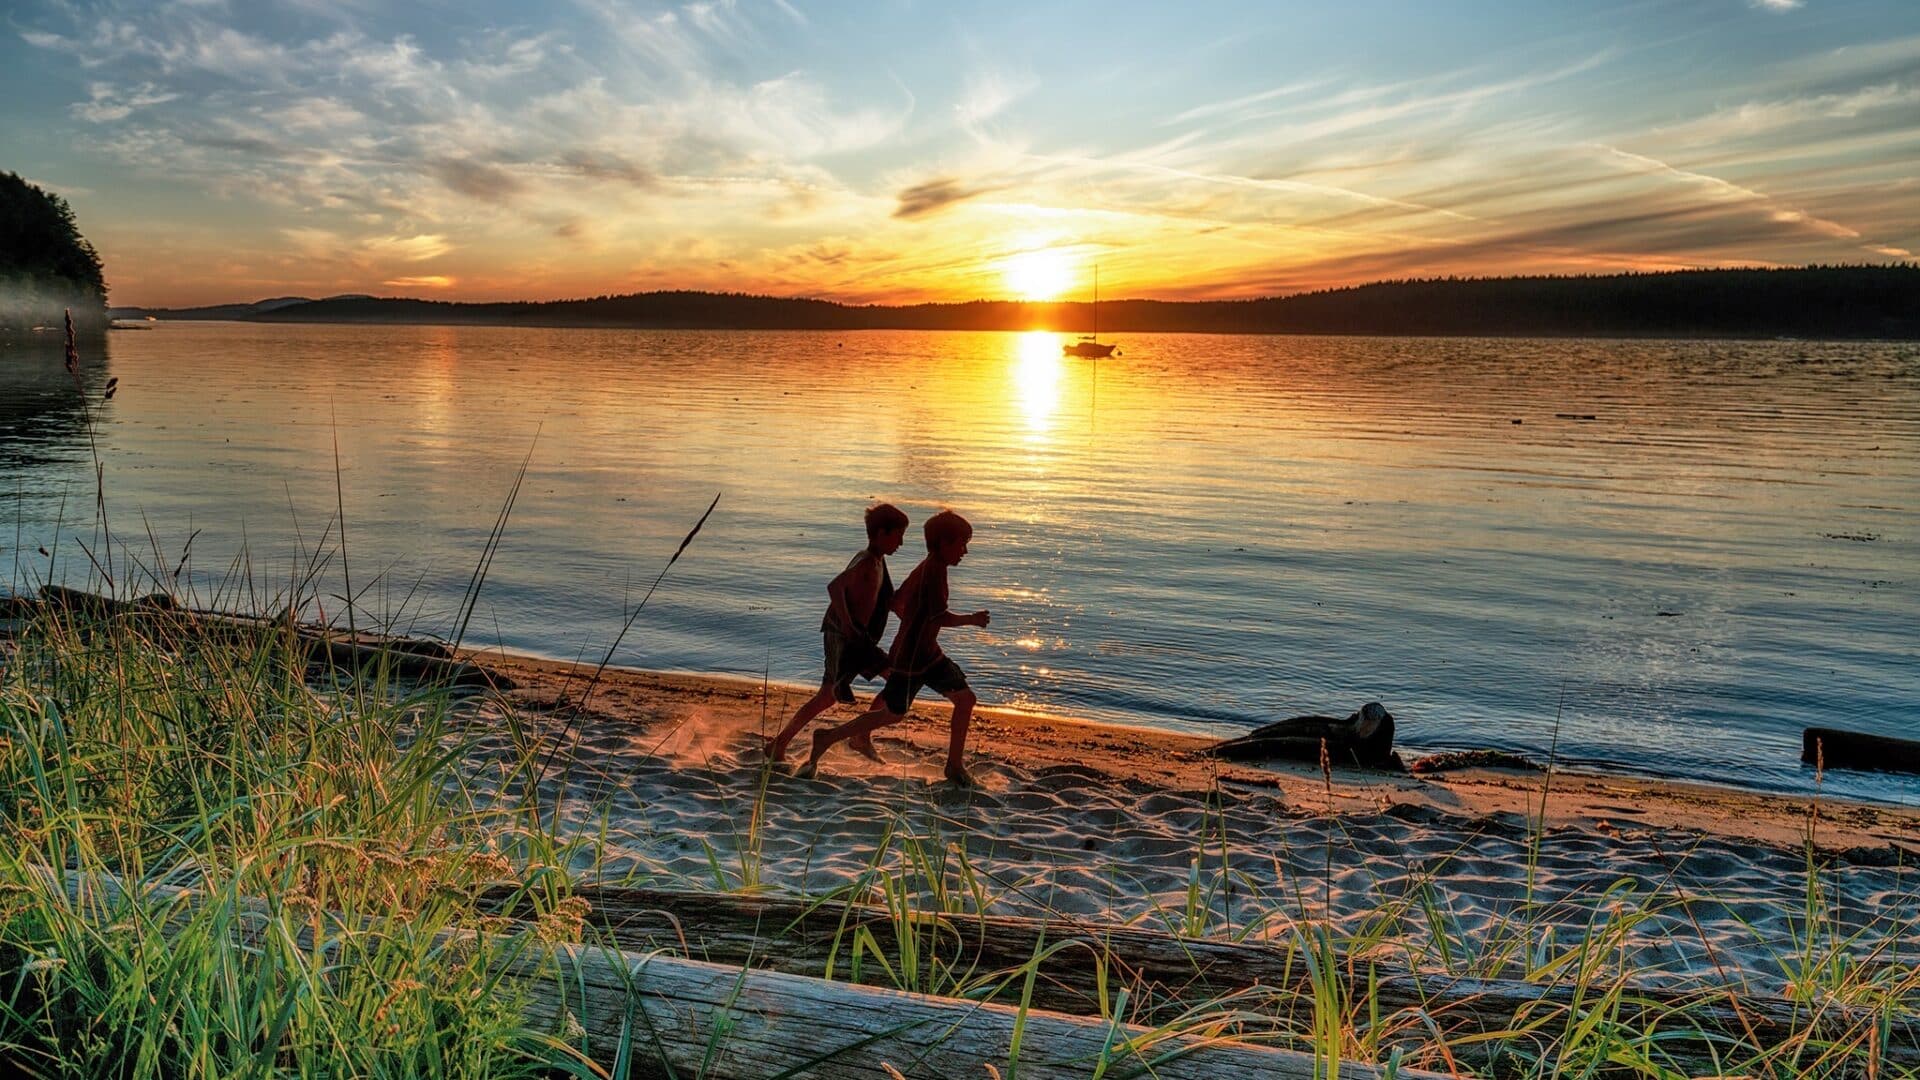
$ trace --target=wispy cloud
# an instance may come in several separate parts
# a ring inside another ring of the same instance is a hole
[[[505,203],[526,190],[527,185],[508,170],[496,164],[464,158],[445,158],[429,163],[429,169],[448,189],[471,198],[494,203]]]
[[[393,236],[373,238],[365,241],[362,246],[367,253],[377,256],[388,256],[412,262],[431,260],[443,255],[452,248],[445,237],[435,234],[411,236]]]
[[[992,184],[968,183],[952,177],[942,177],[914,184],[898,193],[893,217],[908,220],[928,216],[946,208],[995,190]]]
[[[92,123],[105,123],[125,119],[136,110],[176,100],[180,95],[176,93],[161,91],[149,82],[130,90],[121,90],[106,82],[94,82],[89,85],[89,100],[74,104],[71,108],[73,115]]]

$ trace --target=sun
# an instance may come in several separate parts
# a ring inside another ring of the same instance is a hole
[[[1043,301],[1056,299],[1074,283],[1074,261],[1067,253],[1048,249],[1039,249],[1017,253],[1003,260],[1001,265],[1004,282],[1019,300]]]

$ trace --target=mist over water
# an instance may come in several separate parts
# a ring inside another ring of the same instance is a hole
[[[336,437],[351,571],[362,614],[443,635],[523,459],[529,471],[468,636],[545,656],[599,658],[633,603],[716,492],[721,504],[614,658],[641,667],[817,681],[824,584],[863,542],[859,511],[876,497],[897,502],[915,521],[892,572],[899,581],[922,554],[918,523],[942,505],[968,515],[977,538],[952,580],[955,609],[991,609],[993,627],[942,635],[986,703],[1225,733],[1286,716],[1386,703],[1408,748],[1503,747],[1564,760],[1746,786],[1810,792],[1814,776],[1797,762],[1800,728],[1814,723],[1913,738],[1920,713],[1920,347],[1877,343],[1399,339],[1134,335],[1111,361],[1063,360],[1054,335],[888,332],[849,334],[164,324],[114,336],[81,373],[92,388],[117,375],[120,393],[94,411],[119,577],[140,592],[168,573],[197,529],[183,582],[223,607],[285,592],[326,535],[321,608],[338,616],[345,590],[334,519]],[[56,345],[0,352],[1,568],[18,591],[48,580],[89,584],[95,488],[85,420]],[[1920,779],[1832,773],[1823,790],[1914,803]]]

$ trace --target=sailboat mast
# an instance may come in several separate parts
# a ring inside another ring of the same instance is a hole
[[[1097,340],[1098,330],[1098,267],[1096,264],[1094,279],[1094,293],[1092,318],[1093,326],[1093,337]]]

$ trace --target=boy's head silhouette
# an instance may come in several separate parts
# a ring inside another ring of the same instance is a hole
[[[945,565],[957,565],[967,552],[967,544],[973,532],[972,527],[965,518],[950,510],[942,510],[924,523],[924,534],[929,554]]]
[[[890,503],[878,503],[865,511],[865,526],[870,545],[883,554],[889,555],[898,550],[910,521],[908,516]]]

